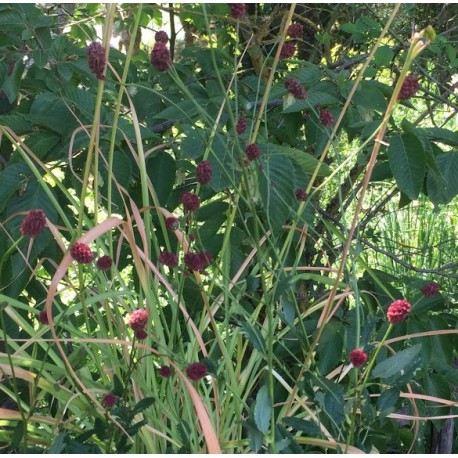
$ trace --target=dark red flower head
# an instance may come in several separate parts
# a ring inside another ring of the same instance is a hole
[[[46,310],[43,310],[39,313],[38,318],[38,319],[42,324],[47,325],[49,324],[48,319],[47,313]]]
[[[306,201],[308,196],[307,195],[304,189],[298,188],[295,192],[296,199],[300,201]]]
[[[189,270],[203,272],[206,267],[213,261],[213,255],[209,252],[201,252],[195,253],[188,251],[184,257],[184,262],[186,266]]]
[[[135,336],[138,340],[142,340],[146,339],[147,335],[147,332],[143,329],[139,329],[134,332]]]
[[[230,15],[235,19],[239,19],[245,16],[246,10],[246,5],[243,3],[231,3],[230,6]]]
[[[117,396],[116,396],[112,393],[107,393],[104,397],[102,402],[105,407],[107,408],[111,408],[116,404],[117,400]]]
[[[289,26],[287,30],[287,35],[288,35],[292,38],[298,38],[302,37],[303,33],[303,25],[299,23],[294,23]]]
[[[387,311],[387,315],[388,319],[391,324],[396,324],[401,322],[405,320],[408,314],[411,310],[411,306],[409,302],[403,299],[401,299],[393,302],[389,307]]]
[[[70,253],[73,259],[75,259],[78,263],[83,264],[91,263],[94,257],[94,253],[90,250],[89,246],[83,243],[76,242],[70,249]]]
[[[169,268],[173,268],[178,266],[178,258],[176,254],[172,252],[163,252],[159,255],[158,259],[160,263],[165,265],[169,267]]]
[[[173,369],[171,367],[167,366],[161,366],[160,370],[159,368],[159,373],[161,377],[166,378],[167,378],[171,377],[173,373]]]
[[[236,130],[239,135],[244,133],[246,129],[246,121],[245,116],[242,115],[238,120],[236,126]]]
[[[93,42],[88,46],[87,51],[88,65],[91,72],[95,75],[97,79],[101,80],[105,80],[104,73],[106,65],[105,50],[99,42]]]
[[[200,184],[204,185],[208,184],[211,180],[212,176],[212,170],[211,163],[208,161],[203,161],[198,164],[198,165],[196,169],[196,174],[197,180]]]
[[[110,269],[112,265],[112,259],[110,256],[106,255],[99,257],[96,263],[96,267],[100,270],[105,271],[111,270]]]
[[[286,89],[297,99],[305,99],[307,95],[307,93],[305,89],[301,83],[295,78],[293,77],[289,77],[291,78],[286,79],[284,84]]]
[[[134,311],[131,316],[129,320],[129,326],[132,330],[136,332],[145,328],[148,322],[148,312],[144,309],[137,309],[139,310]]]
[[[168,217],[167,219],[166,217],[165,223],[166,229],[171,231],[173,230],[177,230],[179,227],[179,222],[177,218],[173,217]]]
[[[432,297],[439,293],[440,287],[439,283],[431,282],[422,287],[421,291],[425,297]]]
[[[208,370],[205,364],[204,364],[200,362],[196,362],[191,364],[187,367],[186,372],[187,376],[192,380],[195,381],[199,380],[204,377],[208,374]]]
[[[367,354],[362,350],[358,349],[354,349],[350,354],[349,356],[349,360],[352,365],[357,368],[361,367],[366,363],[367,359]]]
[[[195,193],[189,192],[183,192],[180,197],[180,201],[183,205],[185,210],[190,212],[198,210],[200,206],[200,202],[199,198]]]
[[[161,42],[156,42],[151,53],[150,57],[151,63],[155,69],[160,72],[164,72],[168,70],[172,66],[172,62],[169,50],[165,44]]]
[[[320,121],[324,127],[328,128],[329,127],[333,124],[334,121],[332,113],[328,110],[326,109],[324,109],[320,111],[319,117]]]
[[[161,30],[161,31],[156,32],[155,36],[155,40],[156,42],[160,42],[164,44],[167,44],[169,40],[168,34],[164,31]]]
[[[404,80],[399,93],[398,95],[398,99],[401,100],[406,100],[410,98],[416,94],[419,88],[418,77],[415,75],[408,75]]]
[[[261,153],[260,149],[258,145],[254,143],[247,145],[246,149],[245,150],[247,158],[251,161],[253,161],[259,158]]]
[[[31,210],[24,218],[21,225],[20,230],[23,236],[30,237],[34,237],[38,236],[46,225],[46,217],[45,213],[41,210]]]
[[[285,42],[282,47],[280,53],[280,59],[285,59],[293,57],[296,51],[296,47],[294,43],[292,42]]]

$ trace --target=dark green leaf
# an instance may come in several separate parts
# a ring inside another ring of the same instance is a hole
[[[153,405],[155,402],[155,398],[153,397],[147,397],[142,399],[136,404],[132,410],[132,414],[137,414],[142,412]]]
[[[421,191],[426,170],[426,159],[422,144],[418,138],[412,134],[403,134],[405,135],[392,137],[389,142],[390,144],[387,151],[390,165],[398,187],[402,191],[412,200],[416,199]]]
[[[59,454],[62,452],[65,447],[66,436],[68,436],[63,432],[59,432],[55,437],[52,443],[47,452],[49,454]]]
[[[374,56],[374,60],[377,65],[382,67],[386,67],[390,65],[391,61],[393,60],[394,54],[392,47],[388,46],[380,46],[382,47],[378,48]]]
[[[266,353],[266,346],[265,341],[260,331],[247,322],[241,322],[240,325],[242,334],[246,336],[255,349],[265,356]]]
[[[286,417],[281,420],[285,425],[303,433],[312,436],[316,436],[320,434],[320,430],[318,426],[314,423],[308,420],[304,420],[299,418],[293,417]]]
[[[13,103],[16,99],[21,86],[21,81],[25,66],[24,62],[20,60],[16,62],[16,63],[10,76],[7,77],[1,88],[8,98],[9,102]]]
[[[403,374],[406,370],[416,359],[420,353],[422,348],[420,343],[399,352],[395,355],[387,358],[375,366],[371,376],[374,378],[379,377],[383,379],[395,376],[399,374]]]
[[[319,160],[317,159],[307,152],[281,145],[275,145],[274,148],[279,151],[286,155],[291,159],[297,163],[306,173],[311,174],[313,173],[319,164]],[[330,168],[326,163],[322,163],[319,169],[318,176],[322,177],[327,176],[332,172]]]
[[[165,205],[175,183],[176,163],[174,159],[168,154],[161,151],[155,156],[147,160],[147,170],[160,204]]]
[[[436,162],[439,173],[432,170],[429,170],[427,177],[427,185],[428,195],[432,202],[436,205],[449,203],[458,193],[458,152],[448,152],[439,155],[436,159]]]
[[[380,412],[380,416],[386,416],[393,412],[396,408],[396,404],[400,396],[399,390],[394,388],[392,389],[387,389],[383,390],[380,396],[377,401],[377,407]]]
[[[254,409],[254,419],[257,427],[259,431],[265,434],[269,432],[270,428],[272,412],[272,402],[269,395],[267,385],[263,385],[259,390],[256,397],[256,403]]]

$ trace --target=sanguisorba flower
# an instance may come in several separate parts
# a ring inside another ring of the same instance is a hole
[[[187,376],[192,380],[195,381],[199,380],[204,377],[208,374],[208,369],[206,365],[201,362],[196,362],[191,364],[187,367],[186,372]]]
[[[97,259],[96,266],[99,270],[106,271],[110,270],[110,269],[112,265],[112,258],[110,257],[111,256],[106,255],[102,256]]]
[[[197,165],[196,172],[196,176],[197,180],[200,184],[204,185],[208,184],[211,180],[212,176],[212,169],[211,164],[209,161],[205,160],[206,161],[202,161]]]
[[[112,408],[116,403],[118,398],[117,397],[117,396],[112,393],[107,393],[104,397],[102,402],[105,407],[108,408]]]
[[[422,287],[421,291],[425,297],[432,297],[438,294],[440,290],[440,286],[438,283],[434,282],[430,282]]]
[[[290,77],[285,80],[284,86],[288,91],[288,92],[292,94],[297,100],[305,99],[307,95],[307,93],[305,89],[301,83],[295,78],[294,77]]]
[[[295,191],[295,195],[297,200],[300,201],[306,201],[308,197],[306,192],[304,189],[298,188]]]
[[[398,100],[405,100],[409,99],[415,95],[419,89],[419,84],[417,75],[412,74],[407,76],[404,80],[398,95]]]
[[[171,377],[173,373],[173,369],[171,367],[163,365],[159,370],[159,373],[161,377],[165,378],[169,378]]]
[[[164,44],[167,44],[169,40],[168,34],[164,31],[161,30],[161,31],[156,32],[155,36],[155,40],[156,42],[160,42]]]
[[[183,204],[185,210],[190,212],[198,210],[200,206],[200,200],[198,196],[194,193],[190,192],[185,192],[181,194],[180,199],[180,203]]]
[[[134,332],[135,336],[138,340],[142,340],[146,339],[147,335],[147,332],[143,329],[139,329]]]
[[[393,302],[389,307],[387,311],[387,318],[391,324],[396,324],[404,321],[411,310],[411,306],[409,302],[403,299],[400,299]]]
[[[91,250],[88,245],[83,243],[77,242],[70,247],[70,253],[73,259],[75,259],[78,263],[82,264],[86,264],[91,263],[94,258],[94,254]]]
[[[133,312],[129,320],[129,326],[132,330],[136,332],[140,330],[144,330],[148,322],[148,312],[144,309],[138,309]]]
[[[162,42],[156,42],[151,53],[150,57],[151,63],[154,68],[160,72],[166,72],[172,66],[172,62],[171,58],[170,53],[166,45]]]
[[[332,113],[328,110],[326,109],[324,109],[320,111],[319,116],[320,121],[324,127],[328,128],[329,127],[333,124],[334,121]]]
[[[98,42],[93,42],[88,46],[87,51],[88,65],[91,72],[95,75],[97,79],[101,80],[105,80],[104,73],[106,65],[105,50],[102,45]]]
[[[249,161],[253,161],[259,158],[261,153],[260,149],[258,145],[254,143],[247,145],[246,149],[245,150],[246,155]]]
[[[37,237],[41,233],[44,228],[46,224],[46,217],[45,213],[41,210],[31,210],[24,218],[20,227],[20,231],[23,236],[32,238]]]
[[[179,227],[179,220],[175,217],[167,217],[165,221],[165,225],[167,230],[172,231],[177,230]]]
[[[354,349],[349,355],[349,360],[352,365],[357,368],[361,367],[366,363],[367,359],[367,353],[362,350],[358,349]]]
[[[279,57],[281,58],[279,59],[287,59],[293,57],[296,51],[296,47],[294,43],[292,42],[285,42],[282,46]]]
[[[172,252],[163,252],[159,255],[158,259],[160,263],[170,268],[173,268],[178,266],[178,258],[176,254]]]
[[[38,319],[42,324],[47,325],[49,324],[48,318],[46,310],[41,310],[38,316]]]
[[[294,23],[290,25],[287,30],[287,35],[288,35],[292,38],[300,38],[303,34],[303,25],[299,23]]]
[[[236,126],[236,130],[239,135],[243,134],[245,131],[247,126],[246,121],[246,119],[244,115],[241,115],[237,122]]]
[[[238,19],[243,18],[246,12],[246,5],[243,3],[231,3],[230,6],[230,14],[234,19]]]

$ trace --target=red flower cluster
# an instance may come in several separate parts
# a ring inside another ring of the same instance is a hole
[[[129,326],[134,332],[143,331],[146,326],[148,322],[148,312],[144,309],[139,309],[135,311],[134,311],[131,316],[128,324]]]
[[[328,128],[329,127],[333,124],[334,121],[332,113],[328,110],[326,109],[324,109],[320,111],[319,117],[320,121],[324,127]]]
[[[178,258],[176,254],[172,252],[163,252],[159,255],[158,259],[160,263],[165,265],[169,267],[169,268],[173,268],[178,266]]]
[[[138,340],[142,340],[146,339],[147,335],[147,333],[144,329],[140,329],[134,332],[135,336]]]
[[[179,226],[179,222],[177,218],[173,217],[168,217],[167,219],[166,217],[165,223],[166,229],[170,231],[175,230],[177,230]]]
[[[431,282],[421,288],[421,291],[425,297],[432,297],[439,293],[440,287],[439,283]]]
[[[291,37],[292,38],[301,38],[303,34],[303,25],[299,23],[294,23],[290,25],[287,30],[287,35]]]
[[[416,94],[419,88],[418,77],[415,75],[408,75],[404,80],[399,93],[398,96],[398,100],[406,100],[410,98]]]
[[[245,150],[247,157],[250,160],[248,161],[253,161],[259,158],[261,153],[260,149],[258,145],[253,143],[248,145],[247,146]]]
[[[296,199],[300,201],[306,201],[308,196],[307,195],[304,189],[298,188],[295,192]]]
[[[105,80],[104,73],[106,65],[105,50],[99,42],[93,42],[88,46],[87,51],[88,65],[91,72],[95,75],[97,79],[101,80]]]
[[[411,310],[411,306],[409,302],[403,299],[401,299],[393,302],[389,307],[387,311],[387,318],[391,324],[396,324],[401,322],[405,320],[407,315]]]
[[[30,237],[35,237],[39,235],[45,227],[46,223],[46,217],[45,213],[41,210],[31,210],[26,216],[23,220],[21,225],[20,230],[23,236]]]
[[[196,176],[197,180],[200,184],[205,185],[209,183],[212,177],[212,170],[211,163],[208,161],[203,161],[198,164],[198,165],[196,169]]]
[[[307,95],[306,91],[302,84],[295,78],[291,77],[286,80],[284,84],[286,89],[297,99],[305,99]]]
[[[186,372],[187,376],[192,380],[195,381],[199,380],[208,374],[208,370],[204,363],[198,362],[196,362],[191,364],[187,367]]]
[[[46,310],[43,310],[39,313],[38,318],[39,322],[45,325],[48,325],[49,323]]]
[[[171,367],[167,366],[161,366],[160,370],[159,368],[159,373],[161,377],[166,378],[167,378],[171,377],[173,373],[173,369]]]
[[[198,271],[203,273],[208,265],[213,261],[213,257],[211,253],[207,251],[208,252],[200,252],[194,253],[188,251],[184,256],[184,262],[187,268],[192,271]]]
[[[157,31],[155,35],[155,41],[158,42],[165,44],[167,44],[169,40],[168,34],[164,31]]]
[[[239,19],[245,16],[246,10],[246,5],[243,3],[231,3],[230,6],[230,15],[235,19]]]
[[[180,203],[183,204],[185,210],[190,212],[198,210],[200,206],[200,202],[199,198],[195,193],[189,192],[185,192],[181,194],[180,199]]]
[[[75,259],[78,263],[83,264],[87,264],[91,262],[94,258],[94,254],[86,244],[77,242],[70,248],[70,253],[73,259]]]
[[[112,259],[110,256],[106,255],[99,257],[96,263],[96,267],[100,270],[105,271],[111,270],[110,269],[112,265]]]
[[[170,53],[165,43],[157,41],[154,46],[150,56],[151,63],[154,68],[160,72],[165,72],[171,67],[172,63]]]
[[[353,349],[349,356],[349,360],[352,365],[357,368],[361,367],[366,363],[367,359],[367,355],[363,350],[357,349]]]
[[[116,404],[117,400],[117,396],[116,396],[112,393],[107,393],[104,397],[102,402],[105,407],[107,408],[111,408]]]
[[[296,47],[294,43],[292,42],[285,42],[282,47],[280,53],[280,59],[285,59],[290,58],[294,55],[296,51]]]
[[[245,116],[242,115],[238,120],[236,126],[236,130],[239,135],[243,134],[245,131],[247,126]]]

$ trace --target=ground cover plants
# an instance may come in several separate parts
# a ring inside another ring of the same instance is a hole
[[[457,321],[456,198],[458,191],[458,135],[456,129],[456,37],[447,5],[429,5],[420,11],[413,5],[203,4],[78,4],[66,10],[64,5],[5,4],[0,7],[0,198],[0,451],[7,453],[412,453],[455,451]]]

